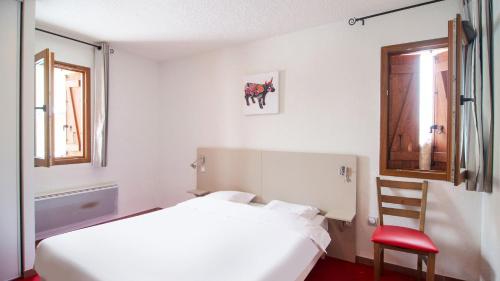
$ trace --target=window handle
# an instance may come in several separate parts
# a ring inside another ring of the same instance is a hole
[[[435,124],[431,126],[430,125],[430,129],[429,133],[432,133],[437,131],[438,134],[440,134],[444,133],[444,127],[443,125],[439,125]]]
[[[44,111],[45,113],[46,111],[46,105],[44,105],[40,107],[35,107],[35,110],[39,110],[40,109]]]
[[[461,95],[460,98],[460,105],[464,105],[466,101],[467,102],[475,102],[475,98],[467,98],[463,95]]]

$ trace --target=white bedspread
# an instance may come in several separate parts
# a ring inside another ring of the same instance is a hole
[[[39,244],[36,254],[35,268],[42,278],[48,281],[146,281],[151,280],[184,281],[295,281],[320,251],[324,250],[330,241],[329,235],[322,227],[303,218],[241,204],[206,198],[196,198],[166,209],[137,217],[79,230],[46,239]]]

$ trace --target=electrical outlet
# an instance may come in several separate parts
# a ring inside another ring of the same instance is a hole
[[[368,224],[372,226],[376,226],[377,224],[378,218],[376,217],[369,217],[368,220]]]
[[[345,166],[341,166],[338,171],[338,175],[341,176],[346,176],[347,171],[347,167]]]

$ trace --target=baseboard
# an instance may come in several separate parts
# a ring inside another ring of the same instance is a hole
[[[24,278],[28,278],[33,277],[37,274],[35,270],[33,269],[29,269],[31,270],[27,270],[23,272],[22,277]]]
[[[410,276],[417,276],[417,270],[415,269],[405,267],[389,263],[384,263],[384,270],[386,269],[392,271],[401,273]],[[369,266],[373,266],[373,259],[357,256],[356,257],[356,263],[365,265]],[[436,274],[435,277],[435,281],[465,281],[463,280],[454,278],[440,275]],[[425,275],[424,277],[423,275],[421,280],[425,280]]]

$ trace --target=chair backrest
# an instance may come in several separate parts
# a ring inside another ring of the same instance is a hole
[[[384,180],[377,177],[377,191],[379,215],[379,224],[384,226],[383,220],[383,216],[386,215],[404,217],[419,220],[419,230],[423,232],[425,224],[425,216],[427,200],[428,181],[421,182],[409,182]],[[406,197],[389,195],[382,194],[382,189],[383,187],[400,189],[421,191],[421,198]],[[409,206],[420,207],[420,211],[407,209],[390,207],[384,207],[383,203]]]

